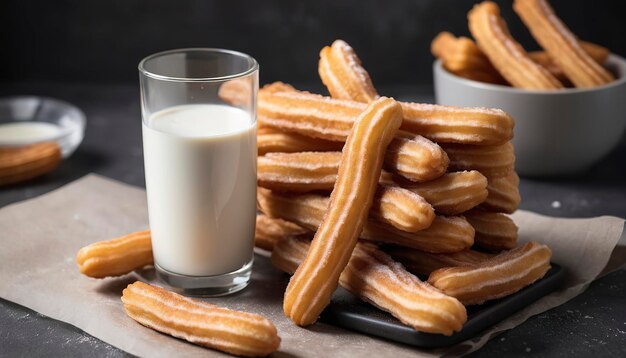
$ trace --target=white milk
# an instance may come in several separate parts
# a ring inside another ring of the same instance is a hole
[[[0,143],[5,142],[13,144],[27,144],[54,138],[58,136],[61,132],[60,126],[52,123],[33,121],[25,121],[23,122],[16,122],[0,124]]]
[[[240,109],[219,105],[184,105],[166,109],[153,114],[143,125],[143,139],[150,225],[152,232],[152,242],[155,260],[160,267],[177,274],[200,276],[224,274],[239,269],[252,260],[256,209],[256,127],[248,113]]]

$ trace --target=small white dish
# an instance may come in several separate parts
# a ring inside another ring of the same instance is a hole
[[[624,132],[626,125],[626,59],[616,55],[610,55],[607,61],[607,67],[616,75],[617,80],[604,86],[587,89],[566,89],[555,91],[534,91],[484,83],[466,79],[455,75],[444,69],[439,60],[433,65],[436,102],[440,104],[459,106],[475,106],[499,108],[510,114],[515,119],[515,126],[513,143],[516,151],[516,169],[523,176],[547,176],[564,175],[582,172],[598,162],[617,146]]]
[[[83,140],[86,120],[84,113],[76,107],[66,102],[50,98],[34,96],[17,96],[0,98],[0,147],[14,147],[48,141],[56,141],[61,149],[63,158],[69,157]]]

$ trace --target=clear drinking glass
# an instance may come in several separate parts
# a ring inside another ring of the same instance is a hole
[[[193,48],[167,51],[148,56],[139,63],[145,174],[153,252],[157,275],[163,281],[184,294],[210,296],[227,294],[243,289],[248,283],[252,269],[256,206],[256,99],[258,88],[258,63],[251,57],[240,52],[218,49]]]

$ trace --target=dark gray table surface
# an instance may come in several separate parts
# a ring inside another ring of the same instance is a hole
[[[0,188],[0,207],[45,193],[92,172],[135,185],[144,186],[141,127],[137,85],[34,83],[0,83],[0,96],[33,94],[54,97],[76,104],[86,113],[88,122],[84,141],[77,151],[55,171],[31,182]],[[593,283],[587,291],[564,305],[531,318],[523,324],[498,336],[473,355],[486,357],[523,356],[569,357],[573,356],[626,357],[626,270],[621,269]],[[522,179],[520,186],[523,199],[521,208],[552,216],[573,217],[587,217],[603,215],[626,217],[626,139],[620,146],[603,161],[587,172],[576,177],[544,179]],[[0,356],[126,356],[127,354],[83,332],[75,327],[49,318],[16,304],[0,299]],[[379,88],[381,93],[398,98],[432,102],[432,89],[422,87],[391,86]],[[311,85],[310,89],[317,89],[319,85]]]

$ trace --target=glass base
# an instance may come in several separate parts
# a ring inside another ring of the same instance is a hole
[[[252,271],[253,259],[252,259],[241,268],[232,272],[219,275],[207,276],[192,276],[177,274],[166,270],[162,268],[156,263],[154,264],[157,277],[163,282],[170,286],[173,291],[184,295],[193,296],[212,297],[228,295],[239,291],[245,288],[249,283]]]

